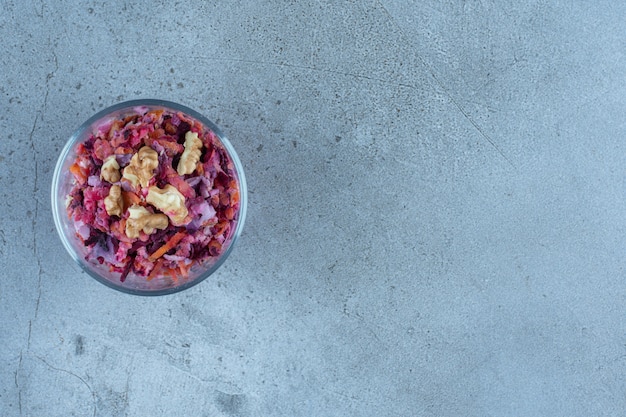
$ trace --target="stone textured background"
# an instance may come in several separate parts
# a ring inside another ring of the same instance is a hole
[[[617,1],[570,2],[466,0],[388,1],[176,1],[172,2],[0,0],[0,275],[0,416],[622,416],[626,411],[626,256],[626,141],[626,3]],[[58,153],[73,130],[96,111],[123,100],[150,97],[168,99],[193,107],[213,120],[229,135],[245,167],[250,189],[249,220],[237,247],[218,274],[186,292],[159,298],[132,297],[111,290],[82,273],[62,247],[54,229],[49,201],[51,176]]]

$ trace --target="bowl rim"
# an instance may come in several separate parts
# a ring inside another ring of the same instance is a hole
[[[111,288],[127,294],[145,296],[158,296],[172,294],[188,289],[200,283],[217,271],[229,256],[242,232],[247,213],[247,184],[242,163],[230,141],[222,131],[210,120],[200,113],[184,105],[171,101],[159,99],[135,99],[118,103],[98,111],[74,130],[61,151],[56,163],[52,178],[51,191],[51,202],[54,222],[57,233],[68,253],[80,267],[86,273],[97,281]],[[61,179],[63,164],[83,135],[97,122],[116,112],[141,106],[154,107],[162,107],[181,112],[199,121],[216,135],[233,162],[239,183],[240,201],[239,217],[235,230],[230,239],[230,243],[226,249],[215,262],[195,279],[175,287],[155,290],[136,289],[119,285],[101,276],[85,266],[83,257],[75,251],[64,232],[61,215],[67,213],[59,209],[59,197],[58,193]]]

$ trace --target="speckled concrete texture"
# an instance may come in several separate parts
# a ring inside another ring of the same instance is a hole
[[[4,0],[0,2],[0,275],[0,416],[623,416],[626,411],[626,182],[626,3],[617,1],[570,2],[467,0],[387,1],[180,1],[168,2]],[[120,294],[94,281],[75,265],[56,236],[50,209],[50,179],[58,153],[73,130],[96,111],[123,100],[148,97],[167,99],[195,108],[217,123],[230,138],[245,166],[250,192],[248,221],[237,247],[218,273],[193,289],[167,297],[149,298]]]

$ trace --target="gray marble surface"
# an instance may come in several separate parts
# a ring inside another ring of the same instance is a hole
[[[0,15],[0,225],[0,416],[622,416],[626,409],[626,256],[626,141],[626,3],[611,1],[311,1],[136,2],[116,1],[55,2],[2,0]],[[190,290],[167,297],[147,298],[116,293],[82,273],[62,247],[53,225],[49,200],[51,176],[58,153],[73,130],[96,111],[123,100],[148,97],[174,100],[203,112],[227,133],[244,163],[250,190],[248,221],[238,246],[217,274]]]

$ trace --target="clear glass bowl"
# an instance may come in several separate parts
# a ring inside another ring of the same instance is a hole
[[[112,288],[126,293],[138,295],[162,295],[174,293],[192,287],[207,278],[219,268],[229,255],[243,228],[247,209],[247,187],[242,165],[232,145],[215,124],[199,113],[182,105],[162,100],[145,99],[124,102],[102,110],[83,123],[68,140],[58,159],[53,176],[51,194],[53,215],[57,231],[67,251],[83,270],[98,281]],[[150,280],[132,273],[127,276],[124,282],[120,282],[120,273],[110,272],[108,268],[96,262],[86,261],[86,248],[77,236],[73,221],[69,218],[65,204],[66,197],[74,184],[74,178],[69,169],[76,159],[76,148],[78,144],[87,140],[97,127],[126,115],[141,113],[157,109],[163,109],[175,112],[181,112],[198,121],[217,136],[233,163],[239,185],[240,197],[240,206],[235,229],[223,246],[223,252],[216,258],[201,264],[195,263],[189,270],[189,277],[176,279],[166,276],[157,276]]]

